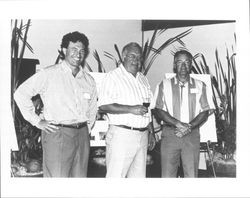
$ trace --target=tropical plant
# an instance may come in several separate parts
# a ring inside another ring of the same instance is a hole
[[[98,64],[98,72],[103,73],[105,73],[106,72],[102,62],[98,53],[96,50],[94,50],[93,55],[96,60]]]
[[[164,33],[167,29],[167,28],[160,30],[157,30],[159,29],[154,30],[153,34],[150,40],[147,40],[142,49],[143,50],[142,57],[143,61],[142,66],[142,73],[146,76],[149,70],[152,66],[158,55],[160,55],[163,50],[172,44],[176,42],[177,42],[182,46],[180,47],[185,47],[185,43],[181,40],[183,38],[192,32],[191,29],[189,29],[173,37],[168,39],[161,44],[156,50],[154,47],[155,43],[157,39],[157,37]]]
[[[220,145],[219,150],[223,154],[225,159],[232,159],[236,149],[236,66],[235,59],[236,53],[234,52],[234,48],[232,45],[232,53],[230,56],[228,48],[226,50],[226,54],[227,66],[223,67],[220,59],[219,54],[217,48],[215,51],[215,56],[216,60],[215,65],[215,75],[212,75],[208,66],[204,55],[200,53],[196,54],[193,59],[194,64],[192,70],[193,73],[204,74],[210,74],[211,76],[212,87],[213,95],[213,101],[215,105],[216,110],[215,108],[216,125],[218,137]],[[235,38],[236,43],[236,37],[234,34]]]
[[[23,118],[13,99],[13,95],[19,84],[20,84],[19,80],[20,69],[26,47],[33,53],[33,49],[27,41],[28,31],[31,25],[31,20],[29,20],[25,24],[23,20],[11,20],[12,29],[11,50],[11,103],[13,118],[15,126],[18,145],[19,150],[11,152],[12,163],[23,163],[27,162],[31,158],[40,158],[39,153],[41,153],[41,143],[39,138],[40,136],[40,130],[34,127]],[[38,97],[34,97],[33,100],[34,104],[37,98]]]
[[[122,59],[121,54],[117,45],[118,44],[114,44],[114,47],[116,52],[118,56],[118,61],[115,56],[108,52],[104,51],[104,56],[105,56],[111,59],[115,62],[116,67],[118,67],[121,62],[122,64]]]
[[[154,46],[156,42],[158,37],[164,33],[168,28],[167,28],[159,30],[155,29],[154,31],[151,38],[146,41],[144,45],[142,45],[142,63],[141,72],[146,76],[148,72],[152,66],[158,55],[160,55],[163,50],[172,44],[176,42],[177,42],[182,46],[180,47],[185,47],[185,44],[181,39],[191,33],[191,29],[189,29],[173,37],[168,39],[161,44],[160,47],[156,48]],[[105,56],[111,59],[115,62],[116,68],[122,61],[121,54],[119,50],[117,45],[115,43],[114,47],[116,52],[118,56],[118,60],[111,54],[107,52],[103,52]]]
[[[33,53],[33,49],[32,48],[27,41],[27,36],[30,25],[31,27],[31,22],[29,19],[26,24],[24,24],[22,19],[19,24],[17,20],[11,21],[12,29],[11,49],[11,98],[11,103],[13,115],[15,115],[15,110],[16,108],[15,103],[13,99],[13,94],[19,84],[19,80],[18,78],[20,70],[21,64],[26,47]]]

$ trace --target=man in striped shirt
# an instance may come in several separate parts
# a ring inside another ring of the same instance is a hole
[[[167,79],[165,78],[158,86],[156,101],[156,114],[164,123],[162,134],[161,149],[161,157],[162,177],[176,177],[178,167],[180,164],[180,159],[181,157],[183,167],[184,177],[197,177],[198,175],[199,154],[200,148],[200,141],[199,126],[207,119],[210,108],[208,103],[206,91],[206,85],[200,81],[190,77],[190,75],[192,64],[192,55],[188,51],[182,50],[175,53],[174,58],[174,70],[176,74],[173,78]]]
[[[143,106],[143,102],[149,102],[152,97],[152,93],[147,78],[140,72],[142,49],[137,43],[129,43],[123,48],[122,53],[123,64],[114,70],[108,73],[103,82],[99,97],[99,109],[108,114],[109,122],[110,126],[106,136],[106,160],[107,172],[106,177],[146,177],[146,167],[147,149],[153,150],[155,143],[155,139],[152,125],[151,124],[151,111],[145,106]]]

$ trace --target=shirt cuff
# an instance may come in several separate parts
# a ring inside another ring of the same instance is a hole
[[[37,115],[33,117],[31,121],[30,119],[30,122],[32,125],[37,127],[39,122],[42,120],[39,116],[37,116]]]

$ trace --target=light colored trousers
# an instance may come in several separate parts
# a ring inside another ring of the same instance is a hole
[[[119,127],[112,125],[111,124],[106,136],[106,162],[107,172],[106,177],[113,177],[122,178],[127,177],[142,178],[146,177],[146,164],[148,141],[148,131],[141,132],[136,130],[131,130]]]
[[[87,126],[80,129],[74,129],[63,127],[59,127],[59,129],[56,133],[48,134],[43,131],[42,134],[43,158],[43,173],[44,177],[87,177],[87,171],[89,155],[90,144],[88,128]]]

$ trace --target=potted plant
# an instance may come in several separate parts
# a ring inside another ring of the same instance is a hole
[[[215,55],[216,59],[215,66],[215,70],[216,74],[212,75],[206,62],[204,55],[199,53],[194,56],[194,65],[192,69],[193,73],[207,74],[211,74],[211,78],[213,95],[213,99],[215,106],[215,111],[216,125],[218,140],[218,145],[214,147],[213,158],[214,166],[216,174],[223,176],[227,176],[234,177],[236,176],[236,132],[236,68],[234,46],[232,46],[232,53],[233,54],[229,55],[229,51],[230,50],[226,49],[227,53],[226,59],[228,64],[223,67],[221,62],[219,56],[218,50],[216,48]],[[235,39],[236,42],[236,36]]]
[[[39,61],[32,59],[24,59],[23,57],[26,47],[33,53],[33,49],[32,48],[27,41],[28,30],[31,25],[31,21],[29,20],[25,23],[21,20],[12,20],[12,28],[11,51],[11,102],[12,112],[16,133],[19,151],[11,151],[11,170],[12,176],[25,176],[28,171],[33,173],[41,171],[41,151],[40,130],[36,128],[26,121],[22,116],[13,99],[13,94],[17,88],[21,83],[35,72],[35,68]],[[39,96],[37,96],[33,98],[34,105]]]

